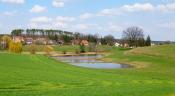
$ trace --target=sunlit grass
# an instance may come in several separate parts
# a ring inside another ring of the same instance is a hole
[[[105,70],[97,69],[90,69],[72,66],[68,64],[63,63],[46,56],[38,55],[22,55],[14,54],[0,53],[0,96],[173,96],[175,92],[175,59],[171,58],[167,58],[166,56],[174,56],[175,51],[174,49],[174,45],[163,45],[165,46],[160,46],[140,48],[132,50],[120,48],[110,47],[110,53],[104,59],[113,62],[130,63],[136,66],[142,65],[142,67],[123,69],[109,69]],[[161,56],[154,55],[154,53],[159,55],[160,53]]]

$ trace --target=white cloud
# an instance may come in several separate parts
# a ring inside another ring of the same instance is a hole
[[[99,16],[114,16],[121,15],[126,13],[137,12],[147,12],[154,11],[155,8],[152,4],[148,3],[139,4],[141,3],[134,3],[136,4],[128,5],[124,5],[118,8],[114,8],[104,9],[98,13],[96,14]]]
[[[74,17],[62,16],[58,16],[56,19],[56,21],[61,22],[71,22],[75,21],[75,18]]]
[[[121,32],[123,29],[121,26],[117,25],[109,25],[107,29],[109,32]]]
[[[69,24],[68,23],[60,22],[56,22],[52,24],[56,27],[63,28],[67,28]]]
[[[97,16],[115,16],[125,14],[137,12],[145,12],[143,13],[150,12],[162,12],[160,13],[169,12],[175,12],[175,3],[167,4],[161,4],[155,5],[148,3],[134,3],[136,4],[124,5],[120,7],[112,8],[104,9],[97,13]]]
[[[88,19],[93,17],[94,15],[90,13],[85,13],[81,15],[80,14],[80,19]]]
[[[1,0],[1,2],[13,4],[24,4],[25,2],[25,0]]]
[[[86,23],[77,23],[71,26],[71,30],[77,32],[78,31],[79,32],[83,32],[87,34],[90,33],[94,34],[95,33],[93,32],[98,33],[98,31],[102,31],[101,25],[100,27],[98,24]]]
[[[79,31],[86,30],[89,28],[88,25],[84,24],[77,24],[76,26],[75,24],[75,28],[74,26],[75,30]]]
[[[149,3],[145,3],[141,4],[140,3],[136,3],[132,5],[125,5],[122,7],[120,8],[123,10],[129,12],[136,12],[141,11],[145,12],[154,11],[154,9],[155,9],[153,5]]]
[[[33,28],[38,28],[38,24],[36,23],[30,22],[28,25],[28,27]]]
[[[47,16],[40,16],[42,17],[37,17],[31,18],[29,24],[27,25],[31,28],[45,28],[43,29],[48,28],[55,28],[65,30],[70,30],[74,24],[73,25],[73,21],[75,21],[75,18],[74,17],[64,16],[59,16],[55,18],[45,17]]]
[[[18,11],[13,11],[9,12],[11,11],[7,11],[3,13],[3,15],[8,16],[15,16],[17,12]]]
[[[52,18],[46,17],[47,16],[42,16],[40,17],[35,17],[30,20],[31,23],[48,23],[52,21]]]
[[[158,24],[159,27],[171,29],[175,29],[175,22],[168,22],[166,23]]]
[[[44,7],[39,5],[34,5],[32,9],[29,11],[32,13],[39,13],[46,12],[48,10]]]
[[[98,13],[96,14],[99,16],[112,16],[121,15],[122,13],[116,8],[112,8],[110,9],[104,9]]]
[[[53,0],[52,5],[55,7],[64,7],[65,5],[66,4],[62,1],[58,0]]]
[[[163,4],[165,5],[161,4],[157,6],[157,10],[163,12],[174,12],[175,10],[175,3],[171,3],[173,4]]]
[[[51,24],[53,19],[45,16],[40,16],[42,17],[37,17],[31,18],[29,23],[28,26],[30,28],[42,28],[40,29],[52,28]]]

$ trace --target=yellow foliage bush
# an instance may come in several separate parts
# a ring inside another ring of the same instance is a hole
[[[46,54],[50,54],[50,52],[54,51],[53,47],[48,45],[45,45],[44,48],[44,52],[46,52]]]
[[[18,42],[10,42],[9,47],[9,51],[15,53],[21,53],[22,51],[22,43]]]
[[[4,44],[3,45],[4,50],[5,49],[9,49],[10,43],[11,41],[12,43],[12,41],[11,37],[5,35],[5,36],[2,37],[2,40]]]

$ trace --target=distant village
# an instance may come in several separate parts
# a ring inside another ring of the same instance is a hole
[[[10,36],[14,42],[20,42],[24,45],[29,45],[34,43],[38,45],[79,45],[79,44],[87,46],[91,43],[94,43],[100,45],[107,45],[119,47],[131,47],[127,42],[122,39],[115,39],[112,35],[108,35],[103,37],[98,34],[84,34],[76,32],[71,32],[59,30],[55,30],[49,29],[50,30],[38,29],[25,29],[27,30],[19,29],[14,29],[16,30],[12,30],[11,34],[1,34],[0,37],[4,36],[5,35]],[[164,44],[173,43],[175,42],[165,41],[151,41],[151,46]],[[3,40],[1,40],[1,44],[4,44]]]

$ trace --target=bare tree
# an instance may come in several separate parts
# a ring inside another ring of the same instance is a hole
[[[130,47],[136,47],[140,46],[140,45],[139,41],[144,39],[144,36],[143,31],[144,33],[143,29],[140,28],[136,26],[132,26],[134,27],[130,27],[123,31],[122,39],[129,44]]]

